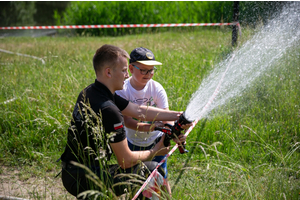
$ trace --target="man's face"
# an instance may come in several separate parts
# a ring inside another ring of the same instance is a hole
[[[124,83],[125,79],[129,78],[128,69],[128,63],[127,58],[123,57],[119,57],[118,60],[117,65],[112,71],[112,78],[115,91],[116,90],[122,90],[123,88]]]

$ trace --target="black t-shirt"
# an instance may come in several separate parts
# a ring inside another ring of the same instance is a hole
[[[95,82],[82,90],[77,99],[76,105],[75,105],[70,126],[68,130],[68,138],[66,147],[61,159],[66,162],[73,161],[92,166],[97,165],[95,161],[99,155],[110,157],[112,153],[109,144],[119,142],[125,139],[126,135],[124,127],[124,120],[121,111],[125,109],[129,103],[128,101],[117,95],[112,94],[106,86],[96,80]],[[99,151],[103,153],[98,154]]]

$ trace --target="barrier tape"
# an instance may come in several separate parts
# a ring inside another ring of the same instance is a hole
[[[38,29],[77,29],[96,28],[137,28],[142,27],[140,28],[157,27],[180,27],[199,26],[220,26],[231,25],[235,25],[239,26],[239,22],[234,22],[230,23],[185,23],[157,24],[130,24],[110,25],[71,25],[51,26],[22,26],[4,27],[0,27],[0,30],[19,30]]]
[[[201,119],[203,114],[211,104],[219,92],[219,89],[224,79],[225,75],[227,72],[232,61],[235,56],[235,54],[234,53],[230,61],[217,86],[213,94],[210,98],[207,103],[203,108],[200,114],[200,117],[198,118],[193,122],[191,127],[186,131],[185,136],[187,137],[188,135],[196,125],[200,119]],[[161,162],[159,162],[155,169],[152,172],[141,187],[132,199],[133,200],[135,200],[142,191],[150,181],[158,167],[162,165],[169,156],[178,148],[178,144],[176,144],[172,149],[164,158]]]

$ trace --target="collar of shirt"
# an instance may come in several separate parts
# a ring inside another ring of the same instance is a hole
[[[96,89],[102,93],[104,95],[108,97],[113,101],[115,101],[115,97],[114,99],[115,94],[112,94],[110,90],[103,84],[96,79],[95,78],[95,83],[94,85],[95,89]]]

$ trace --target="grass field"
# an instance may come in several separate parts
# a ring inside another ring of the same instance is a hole
[[[60,179],[53,178],[60,170],[60,164],[55,162],[62,153],[67,139],[66,135],[72,112],[78,93],[85,87],[94,81],[95,77],[92,65],[92,57],[97,48],[104,44],[112,44],[120,47],[129,52],[136,47],[142,46],[152,50],[157,60],[162,62],[163,66],[159,67],[154,79],[162,83],[168,95],[170,110],[185,110],[192,95],[212,69],[232,51],[231,42],[231,29],[226,28],[204,28],[189,31],[134,35],[119,37],[78,37],[0,38],[0,49],[35,56],[44,59],[45,65],[37,59],[0,52],[1,87],[0,92],[0,178],[0,195],[9,195],[33,199],[73,199],[63,189],[53,190],[53,188],[63,188]],[[187,139],[187,148],[191,153],[181,155],[176,151],[168,160],[170,180],[174,199],[300,199],[300,127],[300,92],[298,88],[300,83],[300,49],[294,48],[286,55],[264,76],[258,81],[242,96],[235,98],[225,106],[211,113],[210,117],[200,120]],[[22,183],[29,180],[33,182],[30,189],[17,193],[11,188],[6,190],[3,186],[13,181]],[[245,29],[239,41],[241,46],[252,35],[252,31]]]

